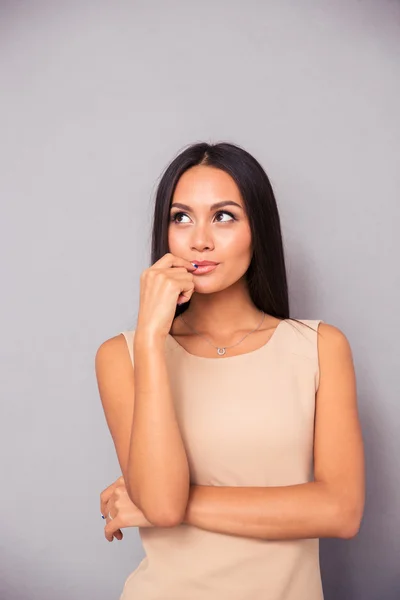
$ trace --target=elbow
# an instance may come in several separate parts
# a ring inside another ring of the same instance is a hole
[[[151,522],[155,527],[161,527],[165,528],[170,527],[175,527],[179,525],[183,522],[183,518],[174,514],[170,513],[162,514],[158,514],[154,516],[150,515],[149,516],[145,515],[147,520]]]
[[[127,493],[132,503],[142,512],[144,517],[155,527],[174,527],[180,525],[185,517],[175,511],[169,510],[171,511],[165,510],[162,511],[158,509],[154,512],[145,508],[140,501],[132,493],[130,486],[126,485]]]
[[[186,500],[185,505],[181,511],[175,509],[169,508],[169,510],[167,506],[160,506],[154,509],[152,514],[149,512],[145,515],[148,520],[153,524],[158,527],[175,527],[184,523],[186,512],[187,501]]]
[[[330,498],[330,512],[332,528],[330,537],[334,537],[344,539],[351,539],[357,536],[360,530],[363,517],[365,498],[365,494],[363,490],[359,489],[348,489],[342,487],[327,491]]]
[[[154,511],[153,515],[151,511],[141,509],[145,517],[153,526],[166,528],[167,527],[175,527],[183,523],[184,518],[185,517],[175,511],[164,509],[159,507]]]
[[[363,509],[358,507],[342,508],[340,512],[339,523],[339,537],[343,539],[351,539],[357,536],[360,530],[362,521],[363,513]]]

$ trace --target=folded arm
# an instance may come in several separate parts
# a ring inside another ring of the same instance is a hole
[[[276,487],[245,487],[191,486],[186,512],[183,522],[215,532],[268,539],[280,539],[333,537],[348,538],[354,537],[360,528],[364,507],[364,455],[361,428],[358,416],[356,384],[351,350],[347,339],[339,329],[322,322],[319,326],[318,346],[320,373],[320,382],[316,397],[316,412],[314,442],[314,481],[295,485]]]

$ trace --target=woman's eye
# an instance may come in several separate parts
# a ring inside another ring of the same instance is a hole
[[[231,220],[235,220],[235,218],[233,214],[228,211],[220,211],[216,214],[225,214],[230,216],[231,218]]]
[[[171,221],[174,222],[181,222],[177,220],[180,215],[185,215],[185,213],[181,212],[177,212],[171,216]]]
[[[179,218],[181,215],[186,216],[187,216],[187,214],[182,212],[177,212],[171,216],[171,221],[174,222],[182,222]],[[215,214],[218,215],[225,214],[231,217],[230,221],[231,220],[236,220],[236,219],[233,214],[228,211],[219,211]],[[228,222],[226,221],[218,221],[221,222]]]

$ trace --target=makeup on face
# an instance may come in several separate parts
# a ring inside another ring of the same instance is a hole
[[[217,267],[219,263],[208,264],[201,264],[193,262],[191,264],[196,267],[196,271],[192,274],[197,275],[199,275],[208,273],[212,271]],[[204,263],[208,262],[204,261]]]

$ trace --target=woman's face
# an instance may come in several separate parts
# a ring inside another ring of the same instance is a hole
[[[168,236],[169,249],[171,253],[192,262],[203,261],[213,261],[218,263],[217,267],[207,273],[195,275],[195,291],[209,293],[224,289],[239,280],[248,269],[252,255],[251,230],[239,190],[233,179],[223,170],[203,165],[198,165],[187,170],[179,179],[171,203]],[[219,207],[213,207],[217,202]]]

